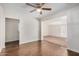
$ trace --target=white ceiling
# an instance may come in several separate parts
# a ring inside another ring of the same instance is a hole
[[[65,16],[61,16],[63,17],[59,17],[52,19],[44,21],[44,23],[48,24],[49,25],[56,25],[63,24],[67,24],[67,19],[66,18],[68,17]]]
[[[34,17],[38,18],[36,17],[42,17],[47,15],[51,13],[59,12],[63,10],[65,10],[72,7],[79,5],[79,3],[47,3],[42,7],[48,7],[52,8],[52,11],[43,11],[43,14],[41,16],[37,11],[30,13],[30,11],[34,9],[33,7],[29,6],[24,3],[10,3],[9,6],[10,4],[12,8],[12,6],[15,7],[13,6],[20,7],[26,11],[27,12]]]
[[[36,11],[32,13],[29,12],[30,11],[34,9],[35,8],[33,8],[29,6],[28,6],[25,8],[26,10],[27,11],[34,17],[42,17],[50,13],[61,12],[59,11],[65,10],[72,7],[79,5],[78,3],[47,3],[42,7],[48,7],[52,8],[52,11],[43,11],[43,14],[41,15]]]

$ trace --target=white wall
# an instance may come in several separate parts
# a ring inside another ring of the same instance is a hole
[[[61,29],[60,25],[49,25],[48,28],[48,33],[50,36],[54,36],[61,37]]]
[[[79,52],[79,6],[77,7],[76,7],[71,10],[70,9],[69,17],[71,18],[68,18],[68,37],[69,41],[68,44],[69,42],[69,47],[70,49],[75,51],[78,52]]]
[[[67,29],[66,24],[67,26],[67,21],[66,16],[61,16],[63,17],[56,18],[49,20],[43,21],[43,36],[49,35],[52,36],[63,37],[67,37]]]
[[[23,15],[23,18],[20,18],[23,20],[20,20],[20,40],[21,42],[19,43],[24,43],[38,40],[39,37],[38,34],[39,36],[38,32],[39,28],[38,30],[39,26],[39,25],[38,21],[29,15],[27,14]]]
[[[12,4],[1,4],[4,6],[0,7],[0,14],[2,17],[0,19],[1,19],[0,24],[0,33],[1,31],[0,35],[1,33],[0,38],[0,45],[3,49],[5,46],[5,18],[4,20],[5,17],[10,18],[19,19],[20,21],[19,25],[20,37],[20,44],[26,43],[29,42],[35,41],[39,39],[38,34],[39,36],[38,31],[39,26],[38,28],[39,25],[37,19],[33,18],[25,9],[21,7],[16,3],[17,4],[14,3]],[[4,12],[4,16],[3,13],[1,12]],[[0,4],[0,6],[1,6],[1,5]],[[17,7],[17,5],[18,5],[18,6]],[[5,11],[3,11],[3,10],[4,10]],[[4,18],[3,19],[3,17],[4,17]],[[1,40],[2,40],[2,41],[1,42]]]
[[[5,43],[4,39],[5,41],[5,22],[4,15],[3,11],[4,13],[2,6],[0,4],[0,51],[3,50],[1,49],[5,47],[4,41]]]
[[[49,16],[48,19],[57,18],[63,16],[67,16],[67,37],[69,48],[70,49],[74,51],[79,52],[79,6],[72,8],[68,10],[63,11],[53,15],[54,16]]]
[[[29,14],[24,8],[17,6],[19,4],[5,4],[5,17],[19,19],[20,21],[19,25],[20,37],[20,44],[34,41],[38,40],[38,27],[39,29],[38,25],[38,21]]]
[[[66,32],[67,33],[66,29],[67,31],[66,25],[64,24],[57,24],[55,25],[49,25],[48,28],[48,34],[52,36],[62,37],[66,38],[67,36]]]
[[[42,22],[42,32],[43,36],[45,36],[49,35],[48,32],[48,24],[46,22]]]
[[[19,27],[19,20],[15,19],[7,18],[5,20],[5,30],[6,28],[5,33],[5,42],[7,42],[19,40],[19,30],[18,32],[19,28],[18,25]]]

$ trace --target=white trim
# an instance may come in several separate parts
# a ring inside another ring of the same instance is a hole
[[[37,41],[39,40],[35,39],[37,40],[34,39],[32,40],[25,42],[27,41],[22,42],[22,40],[19,44],[19,45],[32,42]]]
[[[68,48],[66,49],[79,53],[79,51],[74,49]]]

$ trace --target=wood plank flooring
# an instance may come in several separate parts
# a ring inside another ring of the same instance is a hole
[[[40,42],[40,41],[33,42],[20,45],[19,47],[15,47],[7,49],[5,49],[2,53],[2,55],[7,56],[67,56],[68,54],[67,55],[67,50],[61,46],[54,44],[52,44],[44,40]]]
[[[73,50],[68,50],[68,55],[71,56],[79,56],[79,52],[71,51]]]
[[[10,48],[17,46],[19,46],[19,40],[17,40],[15,41],[6,42],[5,45],[5,46],[7,49]]]
[[[4,48],[3,50],[0,54],[0,56],[79,56],[79,53],[69,50],[65,49],[69,46],[67,46],[67,40],[66,42],[65,38],[61,38],[48,36],[46,36],[45,35],[44,40],[40,41],[37,41],[23,44],[19,46],[14,43],[11,43],[11,45],[8,44],[8,46],[5,50]],[[10,46],[13,45],[12,47]]]
[[[65,38],[52,36],[44,36],[44,40],[50,43],[60,45],[58,46],[63,46],[64,48],[68,48],[67,41],[67,39]]]

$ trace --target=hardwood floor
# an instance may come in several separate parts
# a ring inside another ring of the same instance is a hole
[[[79,53],[69,50],[65,49],[67,48],[67,43],[64,39],[66,38],[62,38],[52,37],[47,36],[43,38],[45,39],[41,41],[30,42],[30,43],[23,44],[19,46],[18,45],[17,47],[15,43],[12,43],[11,45],[7,45],[9,46],[5,49],[3,49],[3,50],[0,54],[0,56],[79,56]],[[10,46],[13,45],[12,47]],[[16,46],[14,46],[14,45],[15,45]]]
[[[68,48],[67,41],[67,39],[65,38],[52,36],[44,36],[44,40],[50,43],[55,44],[56,44],[65,48]]]
[[[9,48],[16,47],[14,46],[19,46],[19,40],[15,40],[17,41],[6,42],[5,45],[6,49]]]
[[[50,43],[44,40],[40,42],[40,41],[33,42],[20,45],[19,47],[13,47],[8,49],[4,49],[2,53],[2,55],[7,56],[67,56],[68,54],[67,55],[67,51],[64,47],[54,44]]]
[[[79,56],[79,52],[75,52],[71,50],[68,50],[68,55],[71,56]]]

